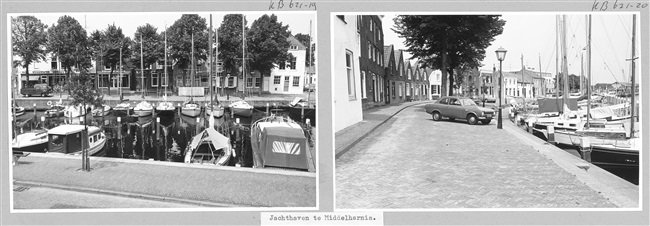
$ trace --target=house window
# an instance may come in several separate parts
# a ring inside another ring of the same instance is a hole
[[[255,78],[255,87],[257,88],[261,87],[262,78],[261,77],[259,78]]]
[[[274,76],[274,83],[275,85],[279,85],[281,81],[281,76]]]
[[[373,25],[374,27],[372,18],[368,18],[370,19],[369,22],[369,30],[372,31],[373,31]]]
[[[438,89],[437,85],[432,85],[432,94],[437,94],[438,91],[436,90],[438,90],[437,87]]]
[[[56,58],[54,57],[52,57],[51,64],[51,68],[52,70],[56,70],[58,69],[57,65],[58,67],[58,62]]]
[[[290,46],[290,50],[297,50],[298,48],[298,46],[292,46],[294,45]]]
[[[158,87],[159,84],[158,83],[159,78],[157,73],[152,73],[151,76],[151,87]]]
[[[229,76],[228,79],[228,87],[234,87],[235,85],[235,77]]]
[[[372,52],[373,48],[370,42],[371,41],[367,41],[368,51],[368,59],[372,59],[373,54]]]
[[[395,89],[395,82],[390,83],[392,84],[391,87],[391,96],[394,98],[396,94]]]
[[[279,64],[279,68],[280,70],[284,70],[286,66],[286,62],[280,62]]]
[[[293,76],[293,87],[299,87],[300,80],[300,76]]]
[[[246,87],[248,88],[252,88],[253,86],[253,79],[255,78],[249,77],[248,76],[246,83]]]
[[[348,89],[349,99],[352,100],[356,99],[355,85],[354,81],[353,64],[353,56],[351,51],[347,50],[346,53],[346,65],[348,84]]]
[[[356,26],[358,34],[359,32],[360,34],[361,22],[361,16],[357,16]]]
[[[367,98],[366,89],[366,73],[367,72],[363,71],[361,73],[361,98],[363,99]]]
[[[166,76],[162,77],[160,80],[161,82],[160,83],[162,87],[166,87],[168,86],[168,82],[166,78]]]
[[[403,96],[403,85],[401,82],[399,85],[398,93],[400,98]]]
[[[296,68],[296,59],[298,58],[294,57],[291,57],[290,68],[291,70],[295,70]]]

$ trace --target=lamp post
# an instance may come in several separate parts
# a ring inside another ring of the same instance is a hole
[[[502,85],[503,87],[502,78],[502,62],[505,58],[507,50],[501,47],[495,51],[500,64],[500,68],[499,87],[499,97],[498,116],[497,129],[502,129]]]

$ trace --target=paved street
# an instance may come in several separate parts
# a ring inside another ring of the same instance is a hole
[[[424,111],[423,105],[405,108],[336,160],[336,208],[516,208],[525,207],[536,208],[577,207],[581,208],[596,207],[616,207],[600,194],[584,184],[533,147],[523,142],[505,130],[496,130],[496,119],[488,125],[470,125],[463,121],[432,121],[431,116]]]
[[[200,206],[150,200],[92,193],[80,192],[42,187],[20,186],[15,186],[13,194],[15,199],[14,206],[15,209],[27,209],[31,210],[38,209],[72,209],[95,208],[114,208],[118,207],[139,208],[199,208]]]

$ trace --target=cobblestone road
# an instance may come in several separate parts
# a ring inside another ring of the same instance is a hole
[[[566,208],[615,207],[612,203],[565,171],[540,153],[533,147],[524,143],[506,131],[496,129],[496,119],[488,125],[469,125],[463,121],[432,121],[431,116],[424,111],[423,106],[415,106],[406,109],[394,117],[336,161],[336,208],[350,209],[356,208]]]

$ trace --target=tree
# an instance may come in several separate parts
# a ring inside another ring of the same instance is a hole
[[[58,57],[62,66],[65,70],[68,78],[69,78],[73,66],[81,71],[91,66],[91,51],[88,49],[86,32],[84,28],[80,25],[78,21],[72,17],[65,15],[58,19],[57,25],[52,25],[48,32],[48,51],[53,53],[54,57]]]
[[[299,33],[294,36],[294,37],[300,41],[307,48],[305,56],[305,66],[307,67],[315,65],[314,52],[311,50],[315,50],[315,43],[313,43],[309,35],[307,34],[303,34]],[[313,46],[310,49],[309,46]]]
[[[45,61],[47,52],[46,46],[47,42],[47,34],[46,30],[47,26],[43,24],[40,20],[33,16],[19,16],[11,19],[12,33],[12,46],[13,54],[22,58],[13,62],[14,67],[22,66],[25,70],[27,75],[29,73],[29,65],[35,62]]]
[[[111,68],[109,75],[108,82],[110,83],[114,72],[120,66],[120,60],[121,58],[123,63],[125,59],[129,59],[131,52],[129,47],[130,45],[130,41],[123,33],[121,28],[112,24],[102,31],[97,31],[92,32],[89,38],[89,46],[95,56],[99,56],[98,59],[102,67],[107,66]],[[107,89],[110,96],[110,84]],[[122,56],[120,56],[120,48],[122,51]]]
[[[265,14],[253,22],[250,29],[247,33],[247,37],[246,50],[250,56],[250,65],[251,69],[261,72],[263,74],[267,74],[278,64],[282,62],[286,62],[290,57],[288,50],[290,43],[287,38],[290,34],[288,30],[288,25],[283,26],[282,23],[277,21],[277,17],[273,14],[269,16]]]
[[[574,74],[569,74],[568,82],[569,92],[575,92],[579,91],[581,86],[580,83],[580,77]],[[559,72],[559,82],[560,90],[561,92],[564,86],[564,77],[561,72],[560,74]]]
[[[163,37],[157,33],[157,28],[147,23],[146,25],[140,26],[136,29],[136,33],[134,34],[133,57],[132,59],[133,65],[139,66],[141,57],[140,56],[140,48],[141,36],[144,42],[142,42],[143,50],[143,64],[145,68],[149,67],[164,58],[164,48]]]
[[[70,77],[68,85],[70,92],[70,96],[72,99],[70,103],[73,106],[81,105],[86,112],[86,106],[90,105],[97,107],[101,107],[103,103],[103,96],[95,87],[92,82],[91,76],[87,75],[87,70],[82,69],[78,75],[74,75]],[[87,148],[89,147],[85,138],[82,142],[84,146],[82,152],[82,166],[84,171],[89,171],[90,169]],[[84,132],[88,134],[87,127]],[[84,125],[88,122],[84,119]]]
[[[427,66],[435,69],[439,69],[443,72],[442,81],[442,94],[448,89],[448,95],[453,95],[454,75],[454,69],[460,67],[478,67],[485,56],[485,49],[494,41],[494,37],[502,33],[505,22],[496,15],[402,15],[394,19],[395,25],[393,30],[405,39],[404,44],[412,55],[411,59],[419,58],[422,66]],[[446,73],[450,73],[448,83]]]
[[[242,47],[242,14],[226,14],[218,30],[218,41],[219,51],[218,49],[219,58],[223,63],[223,68],[225,72],[233,74],[241,67]]]
[[[185,71],[191,64],[192,58],[191,54],[192,46],[192,38],[193,40],[195,65],[199,60],[206,61],[208,54],[208,37],[206,19],[201,17],[196,14],[184,14],[167,29],[169,53],[172,59],[179,68],[183,69],[183,81],[185,81]]]

